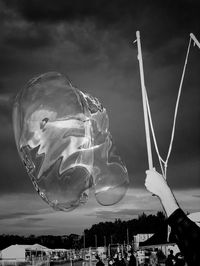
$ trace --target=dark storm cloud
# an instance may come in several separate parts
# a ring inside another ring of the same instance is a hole
[[[77,83],[93,88],[91,94],[100,98],[109,112],[112,133],[130,174],[136,176],[135,184],[141,183],[141,169],[144,169],[146,161],[146,151],[144,134],[137,56],[137,48],[131,43],[135,38],[135,30],[140,29],[142,36],[146,78],[150,101],[161,154],[165,153],[168,147],[176,95],[187,44],[188,33],[192,30],[195,34],[199,29],[199,16],[198,12],[200,5],[199,1],[129,1],[125,0],[117,1],[39,1],[35,0],[25,1],[3,1],[5,9],[2,9],[1,23],[2,37],[0,45],[1,69],[0,76],[1,92],[11,92],[16,93],[32,76],[51,70],[69,72]],[[191,53],[190,59],[193,64],[192,71],[188,72],[183,86],[190,89],[183,92],[174,143],[173,152],[176,158],[169,163],[178,165],[183,161],[187,161],[188,154],[191,162],[199,153],[199,129],[197,125],[199,110],[198,88],[196,84],[200,84],[199,75],[199,52],[196,48],[196,57]],[[32,191],[32,185],[18,157],[12,132],[11,119],[11,110],[0,107],[1,117],[3,128],[0,132],[1,146],[5,152],[1,154],[1,174],[7,179],[0,179],[1,191],[24,190]],[[6,186],[10,182],[10,187]]]
[[[0,115],[2,119],[4,117],[7,121],[8,116],[11,116],[11,109],[10,107],[12,103],[13,95],[11,94],[1,94],[0,97],[0,103],[1,101],[0,108]],[[1,84],[0,86],[1,88]]]
[[[23,166],[16,151],[16,148],[11,150],[5,148],[6,145],[4,146],[0,144],[2,148],[6,149],[2,156],[0,157],[1,163],[1,170],[0,187],[0,191],[2,195],[9,193],[21,192],[34,193],[35,193],[35,191],[30,179]]]
[[[38,213],[38,211],[34,211],[33,210],[29,211],[21,212],[16,212],[5,214],[0,214],[0,220],[15,219],[23,218],[28,216],[31,215],[37,215]],[[39,219],[39,220],[43,220],[42,218],[28,218],[25,220],[35,221],[35,220],[37,221]]]
[[[32,0],[28,1],[24,0],[10,0],[8,1],[4,1],[9,8],[14,10],[27,20],[38,23],[49,22],[58,23],[56,22],[66,21],[71,22],[75,20],[83,21],[88,20],[92,20],[100,28],[110,27],[110,29],[119,30],[126,38],[132,38],[134,32],[137,27],[143,32],[147,42],[147,47],[154,49],[168,41],[174,37],[183,36],[192,30],[198,33],[199,29],[199,12],[200,4],[198,0],[192,1],[183,0],[181,1],[137,0],[138,1],[126,0],[110,1],[88,0],[84,1],[78,0],[65,1],[65,0],[56,1],[52,0],[46,0],[42,1],[38,0]]]
[[[32,217],[34,218],[26,218],[26,220],[29,224],[29,221],[31,223],[40,222],[45,220],[45,218],[36,218]]]
[[[113,208],[93,209],[85,204],[86,212],[93,213],[86,217],[85,226],[95,217],[106,220],[115,218],[128,219],[144,212],[155,212],[159,205],[155,205],[141,193],[138,188],[144,189],[145,169],[148,169],[140,85],[140,81],[137,54],[137,45],[132,43],[135,39],[135,31],[140,30],[142,43],[146,86],[148,93],[157,140],[161,155],[165,158],[169,143],[172,125],[175,103],[190,32],[193,32],[200,40],[200,1],[140,0],[113,0],[109,1],[91,0],[0,0],[0,69],[0,183],[2,232],[17,231],[24,233],[62,231],[66,233],[66,218],[71,231],[76,227],[83,228],[83,215],[84,211],[67,214],[61,223],[62,215],[54,214],[55,225],[47,225],[52,223],[52,216],[45,216],[51,210],[39,197],[19,157],[14,138],[12,126],[12,97],[33,77],[49,71],[55,71],[60,72],[69,77],[74,85],[98,98],[107,110],[110,122],[110,130],[120,155],[127,166],[130,179],[130,189],[135,188],[139,190],[131,193],[135,198],[126,196],[121,209]],[[190,188],[198,188],[191,192],[194,200],[188,205],[188,209],[192,209],[193,204],[199,208],[198,193],[200,185],[199,173],[200,141],[199,113],[200,53],[198,47],[191,47],[178,113],[174,142],[168,168],[168,182],[173,189],[185,188],[186,193]],[[153,153],[154,166],[159,171],[157,156]],[[181,198],[188,200],[184,191]],[[47,207],[47,212],[43,212],[43,206]],[[8,223],[10,227],[6,228]]]
[[[118,218],[126,219],[126,218],[130,219],[130,217],[138,217],[136,216],[141,215],[142,211],[138,209],[128,209],[124,208],[117,211],[108,211],[104,210],[98,211],[95,212],[95,216],[101,219],[114,219],[114,220]],[[152,210],[145,210],[145,213],[151,213],[154,211]],[[92,215],[87,215],[89,216],[93,216],[94,214]]]
[[[36,230],[35,230],[38,235],[39,231],[40,233],[45,232],[47,231],[45,230],[51,229],[53,228],[46,226],[42,225],[41,226],[39,222],[40,222],[44,219],[39,219],[38,222],[36,218],[36,220],[27,221],[27,219],[23,219],[25,220],[20,220],[20,221],[15,223],[15,226],[11,227],[14,228],[18,228],[18,230],[21,229],[23,235],[28,234],[26,235],[30,235],[30,231],[32,231],[33,232],[36,227]],[[28,230],[28,231],[25,230],[29,229]]]
[[[1,195],[5,194],[8,192],[13,193],[17,191],[34,192],[31,182],[28,176],[18,155],[13,132],[12,119],[12,106],[10,102],[14,95],[6,94],[8,95],[0,95],[0,122],[1,126],[0,135],[0,146],[2,151],[0,154],[0,191]]]
[[[7,9],[1,2],[1,12],[0,10],[1,20],[0,26],[1,32],[1,37],[2,37],[0,42],[1,48],[5,46],[5,48],[14,47],[17,49],[36,49],[43,46],[50,45],[54,40],[52,32],[48,25],[39,25],[35,23],[28,22],[22,18],[13,10]]]
[[[15,48],[26,49],[35,49],[40,48],[44,46],[50,45],[53,43],[53,39],[50,31],[47,27],[35,25],[26,25],[28,26],[21,27],[21,28],[13,26],[12,30],[9,31],[11,32],[7,32],[4,40],[4,44],[10,46],[14,46]]]

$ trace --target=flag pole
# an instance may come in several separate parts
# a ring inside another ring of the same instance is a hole
[[[143,108],[144,116],[145,132],[147,149],[148,161],[149,169],[153,169],[153,164],[151,147],[151,143],[149,127],[149,123],[147,110],[146,97],[146,91],[145,87],[144,76],[143,63],[141,46],[140,37],[140,32],[138,31],[136,31],[137,42],[138,54],[139,67],[140,71],[141,88],[142,92],[142,96]]]

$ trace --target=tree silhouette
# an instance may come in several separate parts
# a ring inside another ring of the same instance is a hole
[[[160,211],[155,215],[146,215],[144,212],[135,219],[124,221],[117,219],[113,222],[101,222],[97,224],[92,225],[91,228],[84,230],[85,242],[85,247],[95,247],[95,238],[96,238],[98,246],[104,246],[106,239],[106,245],[120,243],[120,244],[127,243],[127,234],[128,232],[129,243],[131,243],[135,234],[142,233],[154,233],[158,231],[165,224],[166,218],[164,214]],[[0,235],[0,250],[1,250],[13,244],[33,244],[37,243],[45,246],[49,248],[62,248],[71,249],[69,248],[78,249],[83,248],[84,244],[83,236],[79,236],[75,234],[66,235],[60,236],[46,235],[36,236],[32,234],[29,236],[8,235],[2,234],[4,235]]]

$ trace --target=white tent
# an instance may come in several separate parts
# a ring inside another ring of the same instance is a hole
[[[25,249],[29,250],[40,251],[49,252],[52,250],[50,249],[49,249],[46,247],[39,244],[33,244],[35,245],[30,245]]]
[[[30,247],[30,245],[19,245],[15,244],[17,245],[12,245],[6,248],[1,251],[1,258],[5,260],[13,260],[17,259],[18,260],[25,261],[25,253],[26,249]]]
[[[27,256],[31,257],[32,254],[37,257],[37,255],[41,254],[49,255],[50,251],[51,250],[39,244],[29,245],[21,245],[15,244],[17,245],[12,245],[6,248],[1,251],[1,259],[6,260],[16,260],[25,261]]]

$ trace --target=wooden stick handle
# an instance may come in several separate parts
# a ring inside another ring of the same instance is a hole
[[[198,47],[200,48],[200,44],[196,37],[195,37],[193,33],[190,33],[190,36],[191,38]]]
[[[149,127],[149,123],[147,110],[146,99],[146,92],[144,78],[143,62],[142,55],[140,37],[140,33],[138,30],[136,33],[137,40],[138,54],[139,65],[140,73],[141,86],[142,92],[142,97],[143,107],[144,117],[145,131],[146,139],[147,151],[148,159],[149,169],[153,169],[153,164],[151,147],[151,143]]]

